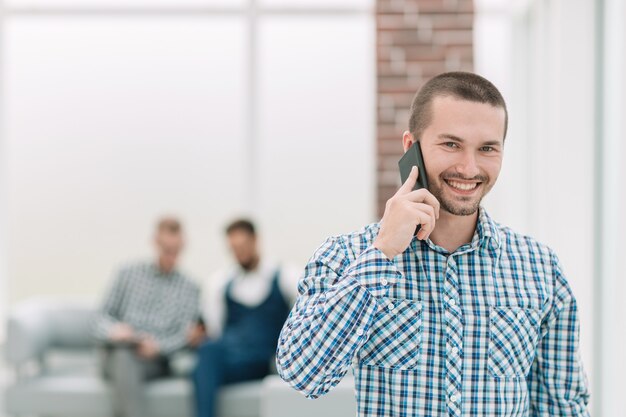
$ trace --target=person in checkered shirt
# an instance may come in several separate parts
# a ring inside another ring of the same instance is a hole
[[[405,153],[416,140],[421,145],[429,188],[413,190],[419,174],[415,166],[408,179],[388,201],[381,221],[349,234],[329,237],[313,254],[299,283],[299,296],[280,334],[276,361],[280,377],[310,398],[317,398],[332,389],[351,368],[354,375],[359,417],[452,416],[500,417],[507,416],[588,416],[589,388],[579,353],[579,310],[560,263],[553,249],[494,221],[480,203],[498,179],[503,159],[508,118],[505,101],[495,86],[483,77],[462,71],[438,75],[426,83],[413,99],[408,130],[403,134],[402,143]]]
[[[169,375],[169,359],[173,353],[187,346],[187,333],[192,324],[200,317],[200,290],[198,285],[177,269],[177,262],[184,245],[182,227],[178,219],[166,217],[158,222],[155,235],[156,259],[127,265],[119,270],[94,322],[94,336],[102,345],[104,352],[102,366],[103,374],[111,383],[115,416],[121,417],[148,417],[144,398],[144,380]]]

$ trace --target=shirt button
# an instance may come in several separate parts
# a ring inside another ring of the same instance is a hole
[[[457,396],[454,394],[453,393],[450,397],[450,401],[456,403],[457,401]]]
[[[455,299],[451,298],[449,299],[449,303],[451,306],[455,306],[456,304],[456,303]]]
[[[452,355],[456,356],[457,355],[459,351],[457,347],[453,347],[451,353],[452,351]]]
[[[523,320],[524,319],[524,315],[522,311],[518,311],[517,315],[517,319],[519,320]]]
[[[383,286],[387,286],[388,285],[388,281],[384,278],[381,279],[381,283]]]
[[[391,302],[388,306],[388,307],[389,310],[393,310],[395,307],[396,306],[392,303]]]
[[[356,330],[356,333],[358,336],[362,336],[364,333],[364,331],[360,328]]]

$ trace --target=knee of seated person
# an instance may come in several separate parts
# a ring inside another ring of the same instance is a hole
[[[122,371],[127,368],[135,368],[137,363],[140,361],[139,357],[134,348],[120,347],[112,350],[110,354],[110,364],[115,370]]]
[[[116,347],[111,350],[111,354],[113,358],[118,359],[133,359],[137,356],[134,348],[123,346],[121,347]]]

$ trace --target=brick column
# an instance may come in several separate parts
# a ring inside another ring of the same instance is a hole
[[[401,136],[408,127],[408,113],[413,96],[426,80],[442,72],[458,70],[473,71],[473,22],[474,16],[472,0],[377,0],[377,158],[377,199],[379,216],[383,215],[385,202],[394,194],[399,184],[399,175],[397,163],[402,154]]]

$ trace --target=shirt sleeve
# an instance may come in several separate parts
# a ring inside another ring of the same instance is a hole
[[[394,263],[376,248],[369,247],[355,258],[350,259],[345,243],[339,238],[329,238],[316,252],[306,266],[298,288],[299,296],[280,334],[276,360],[279,375],[294,388],[310,398],[318,398],[339,383],[349,368],[356,354],[366,341],[375,315],[378,309],[377,297],[386,295],[390,287],[401,276]]]
[[[552,258],[554,274],[553,280],[554,292],[549,311],[542,322],[539,346],[528,379],[531,413],[531,417],[558,416],[589,416],[587,409],[589,398],[588,385],[579,352],[579,319],[576,301],[566,280],[563,275],[558,259],[553,253]]]
[[[121,310],[126,289],[127,283],[127,275],[125,269],[121,269],[116,275],[111,286],[105,296],[102,304],[96,315],[93,325],[93,336],[99,341],[103,342],[108,340],[111,327],[115,324],[120,322],[121,318]]]
[[[187,288],[179,304],[180,309],[177,313],[177,318],[171,324],[167,330],[163,332],[159,332],[154,335],[162,355],[167,356],[187,345],[187,333],[191,324],[195,322],[200,314],[200,293],[199,289],[195,284],[189,283]]]

